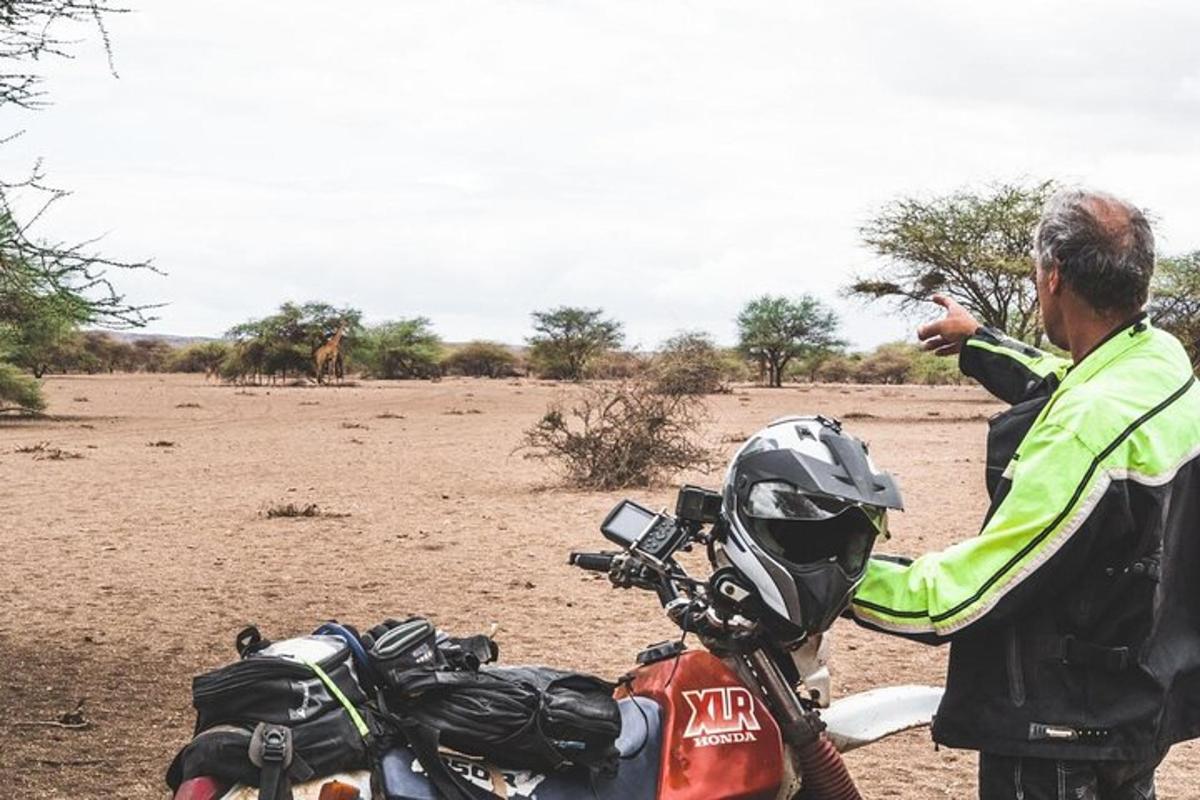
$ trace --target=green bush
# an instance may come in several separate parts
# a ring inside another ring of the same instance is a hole
[[[513,352],[503,345],[493,342],[476,340],[460,346],[444,357],[441,363],[442,368],[446,373],[476,377],[498,378],[511,377],[518,374],[518,358]]]
[[[232,349],[226,341],[211,341],[189,345],[175,351],[168,360],[168,369],[173,372],[219,374],[223,364],[231,355]]]
[[[439,375],[442,350],[440,338],[433,332],[430,321],[422,316],[383,323],[369,328],[365,331],[355,351],[356,361],[363,365],[365,373],[370,377],[386,379],[429,378]]]
[[[0,411],[19,411],[29,413],[43,411],[46,405],[37,381],[13,365],[0,362]]]

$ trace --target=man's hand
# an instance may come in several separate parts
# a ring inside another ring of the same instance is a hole
[[[932,301],[946,310],[945,316],[940,319],[920,326],[916,332],[925,350],[935,352],[939,357],[959,354],[964,340],[975,333],[981,325],[969,311],[955,300],[939,294],[931,296]]]

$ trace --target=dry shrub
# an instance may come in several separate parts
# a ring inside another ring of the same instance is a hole
[[[524,446],[527,457],[552,461],[562,468],[569,483],[578,488],[604,490],[656,484],[678,471],[712,467],[714,453],[696,440],[706,411],[703,401],[695,395],[675,395],[659,393],[654,386],[642,380],[589,386],[571,407],[565,409],[560,402],[551,405],[542,419],[525,433]]]
[[[518,374],[519,360],[513,352],[503,345],[493,342],[476,340],[460,346],[444,357],[441,363],[443,370],[449,374],[476,377],[499,378],[511,377]]]
[[[836,355],[822,363],[815,371],[816,380],[829,383],[950,385],[966,383],[968,379],[959,372],[956,359],[942,358],[924,351],[918,346],[905,343],[890,343],[881,345],[871,352],[864,354]]]
[[[587,379],[604,380],[629,380],[639,377],[647,368],[648,360],[644,357],[635,352],[611,350],[601,354],[589,362],[585,371]]]
[[[175,447],[177,443],[174,441],[161,439],[159,440],[154,440],[147,443],[147,447],[160,448],[170,448]]]
[[[405,419],[404,415],[399,414],[389,411],[387,411],[376,415],[376,418],[381,419]]]
[[[186,402],[182,403],[176,404],[175,408],[180,409],[198,409],[202,407],[199,403],[193,402]]]
[[[722,354],[707,334],[696,332],[686,332],[677,335],[666,341],[651,363],[650,371],[657,390],[669,394],[713,394],[727,390],[724,384],[725,362]]]

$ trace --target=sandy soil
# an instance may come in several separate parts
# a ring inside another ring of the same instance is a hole
[[[622,494],[589,494],[556,488],[551,471],[514,453],[524,429],[566,388],[532,381],[371,383],[341,388],[229,388],[188,376],[55,377],[46,383],[55,420],[0,422],[0,781],[5,796],[28,798],[162,798],[162,770],[191,731],[190,677],[233,658],[233,635],[251,621],[276,638],[305,631],[329,617],[368,626],[386,616],[424,612],[448,629],[469,634],[497,622],[506,661],[539,661],[617,676],[642,646],[673,635],[652,597],[617,591],[564,565],[570,548],[599,548],[598,520]],[[912,555],[974,533],[985,506],[982,473],[984,418],[998,408],[976,388],[799,387],[780,390],[744,389],[711,399],[710,440],[725,452],[767,420],[785,413],[814,412],[843,416],[902,483],[910,511],[894,519],[892,550]],[[963,798],[973,796],[975,759],[971,753],[935,749],[923,731],[850,755],[849,762],[868,798]],[[834,631],[836,682],[840,693],[900,682],[940,682],[947,653],[880,636],[840,621]],[[1161,798],[1200,798],[1199,747],[1177,747],[1160,772]],[[313,503],[339,517],[266,519],[265,508],[284,502]],[[89,728],[78,731],[43,725],[82,701]],[[674,491],[668,487],[632,495],[650,505],[670,505]],[[42,442],[80,458],[17,451]],[[680,476],[713,486],[718,474]]]

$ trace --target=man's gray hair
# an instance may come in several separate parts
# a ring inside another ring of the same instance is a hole
[[[1044,267],[1056,265],[1066,283],[1093,308],[1102,312],[1128,312],[1140,309],[1147,301],[1155,263],[1154,236],[1146,215],[1130,203],[1105,193],[1077,188],[1058,190],[1046,203],[1034,236],[1034,252],[1037,262]]]

